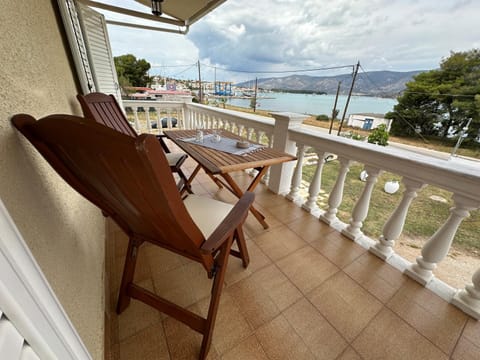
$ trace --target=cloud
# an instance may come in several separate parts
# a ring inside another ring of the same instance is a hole
[[[213,75],[216,66],[216,76],[237,77],[256,76],[224,71],[220,69],[251,71],[272,71],[326,67],[353,64],[359,60],[365,70],[380,70],[387,69],[401,71],[436,68],[442,58],[449,55],[450,51],[465,51],[479,44],[480,33],[477,24],[480,13],[480,2],[467,0],[373,0],[369,1],[351,0],[229,0],[192,26],[187,36],[183,36],[109,27],[112,40],[112,47],[115,53],[131,52],[155,64],[191,64],[200,59],[209,77]]]

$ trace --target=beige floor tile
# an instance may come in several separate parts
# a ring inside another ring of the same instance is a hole
[[[268,257],[275,261],[284,257],[305,246],[308,244],[292,231],[284,226],[277,228],[258,236],[253,240]]]
[[[362,359],[358,353],[350,346],[336,359],[339,360],[360,360]]]
[[[220,304],[215,324],[212,345],[218,354],[222,354],[234,347],[251,335],[254,332],[242,314],[240,309],[229,293],[224,292],[221,297]],[[210,298],[207,298],[196,304],[196,307],[200,310],[200,314],[204,317],[207,317]]]
[[[407,279],[401,272],[375,256],[367,252],[359,257],[344,269],[345,272],[363,287],[384,303],[388,301],[403,284]]]
[[[273,206],[268,206],[267,210],[271,213],[284,224],[288,224],[300,218],[308,218],[313,216],[292,202],[285,201],[279,205]]]
[[[236,283],[223,291],[227,293],[232,297],[239,308],[242,314],[253,329],[256,329],[276,316],[281,313],[280,311],[270,295],[250,277],[247,278]]]
[[[313,241],[309,244],[340,268],[344,268],[351,263],[361,255],[367,251],[359,245],[341,235],[336,231],[328,234],[321,239]]]
[[[284,204],[285,201],[289,201],[282,196],[280,196],[276,194],[271,191],[265,186],[260,185],[256,188],[255,193],[256,197],[255,198],[256,203],[263,207],[268,209],[270,207]]]
[[[339,354],[341,354],[348,345],[346,341],[327,321],[318,311],[314,306],[305,299],[302,299],[283,312],[284,316],[302,339],[317,359],[327,360],[330,359],[336,359]]]
[[[310,246],[307,246],[298,250],[277,262],[278,266],[285,275],[305,294],[317,287],[340,269]]]
[[[263,326],[255,332],[258,339],[269,359],[274,360],[289,360],[293,359],[297,360],[310,359],[316,359],[303,341],[296,333],[292,327],[282,315],[280,315]]]
[[[265,229],[255,217],[250,212],[244,224],[244,230],[246,234],[250,237],[254,237],[268,232],[276,229],[284,225],[277,217],[276,217],[266,208],[261,206],[255,202],[254,204],[255,208],[263,214],[265,218],[265,220],[269,227],[268,229]]]
[[[119,339],[121,341],[160,321],[160,313],[155,309],[137,300],[132,299],[129,306],[127,308],[122,314],[118,315]],[[147,289],[148,290],[153,292],[153,285],[151,280],[147,280],[138,283],[138,285]]]
[[[186,360],[197,359],[199,354],[202,340],[202,335],[196,332],[182,323],[172,318],[168,317],[163,321],[170,356],[172,360]],[[218,355],[214,347],[211,347],[208,353],[207,359],[210,360],[217,359]]]
[[[251,278],[257,285],[260,288],[267,294],[268,294],[280,311],[282,311],[297,301],[302,297],[302,294],[288,279],[275,265],[271,265],[258,271],[251,276]]]
[[[408,280],[387,304],[388,307],[411,325],[418,331],[440,348],[447,354],[451,353],[459,337],[468,317],[454,306],[449,304],[429,290],[423,287],[411,280]]]
[[[210,298],[211,291],[213,283],[213,279],[208,279],[207,273],[202,265],[196,262],[191,261],[183,267],[185,271],[185,274],[188,279],[188,283],[190,287],[195,302],[203,299],[207,297]]]
[[[145,250],[145,254],[149,262],[152,274],[157,275],[167,272],[190,262],[190,260],[171,251],[165,249],[159,246],[153,245],[148,245]]]
[[[449,358],[444,353],[422,336],[412,327],[387,308],[384,308],[358,337],[352,345],[361,356],[366,359],[395,359],[402,360],[407,359],[437,360]]]
[[[476,344],[480,346],[480,320],[476,320],[472,318],[469,318],[467,322],[466,326],[463,332],[462,336]]]
[[[261,250],[253,241],[247,239],[246,243],[249,255],[250,262],[247,268],[244,268],[242,262],[239,258],[231,257],[229,258],[227,270],[225,280],[226,286],[230,286],[232,284],[249,276],[256,271],[265,267],[271,264],[272,262]]]
[[[458,343],[456,347],[452,356],[452,360],[478,360],[480,357],[480,348],[477,344],[470,341],[464,338],[461,338]]]
[[[169,360],[170,358],[162,325],[159,321],[157,324],[153,325],[122,341],[119,345],[120,360]]]
[[[222,356],[221,360],[269,360],[260,344],[254,334],[243,341],[235,347]]]
[[[321,221],[317,218],[313,216],[309,216],[305,217],[301,217],[288,224],[288,227],[298,235],[305,241],[310,242],[321,239],[328,234],[336,230]]]
[[[480,337],[480,322],[476,321],[477,326],[476,334],[472,334],[473,336],[466,335],[467,329],[465,329],[464,334],[460,339],[457,344],[453,353],[452,359],[457,360],[476,360],[480,359],[480,342],[477,337]],[[470,319],[472,323],[475,321]]]
[[[336,329],[343,336],[350,342],[357,336],[380,310],[383,306],[379,301],[342,272],[338,272],[306,296],[320,312]]]
[[[190,276],[191,271],[186,265],[184,265],[163,273],[153,273],[152,275],[155,291],[157,295],[170,301],[180,306],[185,307],[192,305],[198,300],[193,291],[192,286],[194,285]]]

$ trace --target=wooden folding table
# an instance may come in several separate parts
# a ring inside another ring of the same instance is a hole
[[[254,190],[271,165],[289,161],[296,160],[296,157],[289,154],[266,147],[262,147],[246,153],[242,155],[238,155],[218,150],[214,148],[204,146],[204,144],[186,140],[194,138],[196,134],[196,130],[170,130],[163,133],[196,161],[199,164],[190,177],[189,183],[201,168],[218,184],[222,184],[236,196],[240,198],[244,192],[235,181],[230,174],[231,172],[253,168],[257,170],[257,174],[245,191],[254,191]],[[265,220],[265,216],[253,206],[249,209],[266,230],[269,227]],[[222,130],[221,132],[222,142],[224,139],[245,140],[239,136],[228,131]],[[206,138],[214,130],[204,130]],[[211,139],[204,139],[205,143]]]

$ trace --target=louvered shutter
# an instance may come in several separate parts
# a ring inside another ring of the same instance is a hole
[[[74,0],[58,0],[59,9],[63,19],[64,27],[70,46],[81,87],[84,94],[96,91],[95,85],[85,43],[83,36],[77,11]]]
[[[109,94],[113,94],[121,104],[121,95],[114,63],[109,41],[107,28],[104,16],[84,5],[78,4],[79,17],[90,63],[92,69],[93,77],[97,91]]]
[[[0,354],[2,359],[17,360],[38,360],[40,359],[11,322],[8,319],[0,309]]]

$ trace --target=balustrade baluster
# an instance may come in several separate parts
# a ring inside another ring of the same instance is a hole
[[[247,139],[248,141],[252,141],[252,137],[254,130],[253,128],[249,127],[247,130]]]
[[[304,157],[305,145],[297,143],[297,154],[296,152],[297,161],[292,178],[291,188],[290,192],[285,197],[293,202],[298,195],[301,183],[302,177],[303,163]]]
[[[421,252],[421,256],[416,259],[416,264],[412,264],[405,270],[405,274],[425,286],[434,276],[432,271],[436,268],[436,264],[443,260],[448,253],[457,230],[463,219],[469,216],[469,212],[477,208],[479,204],[472,200],[456,194],[454,194],[453,199],[455,206],[450,210],[450,214],[447,220],[424,245]]]
[[[151,132],[151,127],[150,112],[150,108],[151,107],[148,106],[144,107],[146,118],[146,132],[149,133]]]
[[[268,185],[270,178],[270,173],[271,167],[269,167],[262,180],[262,184],[263,183]],[[260,143],[262,138],[265,133],[264,131],[257,131],[257,142]],[[268,143],[267,147],[271,148],[272,146],[272,137],[267,137]]]
[[[133,107],[132,110],[134,115],[135,127],[137,132],[140,133],[140,125],[138,115],[138,109],[137,107]]]
[[[186,114],[185,109],[183,106],[180,111],[179,117],[178,119],[178,123],[177,125],[179,129],[186,129],[187,123],[186,118]]]
[[[239,136],[243,137],[241,136],[243,136],[244,126],[245,125],[240,125],[236,124],[237,130],[238,137]]]
[[[317,157],[317,163],[314,175],[312,180],[309,186],[309,196],[306,202],[302,204],[302,208],[310,212],[318,208],[318,205],[316,204],[320,190],[321,184],[321,179],[324,162],[324,158],[326,153],[322,151],[316,149]]]
[[[374,168],[369,166],[365,166],[365,170],[367,171],[368,175],[364,189],[352,212],[352,218],[349,225],[344,229],[342,230],[342,234],[353,240],[357,240],[359,238],[363,235],[361,229],[363,222],[367,216],[369,208],[372,191],[374,186],[381,171],[380,169]]]
[[[417,195],[417,191],[426,185],[422,183],[408,178],[403,178],[402,182],[405,184],[405,190],[401,202],[388,219],[383,228],[383,232],[378,241],[374,246],[370,247],[369,251],[384,260],[388,259],[394,252],[393,248],[395,241],[400,235],[403,229],[408,211],[412,201]]]
[[[458,290],[453,299],[451,303],[458,307],[463,311],[478,320],[480,320],[480,268],[475,271],[472,277],[472,283],[467,285],[466,285],[465,289]]]
[[[349,171],[350,166],[352,161],[345,158],[340,157],[338,158],[340,165],[339,173],[334,186],[329,196],[328,202],[329,206],[326,212],[319,217],[324,223],[330,224],[338,219],[337,218],[336,214],[341,203],[343,198],[343,193],[346,176]]]

